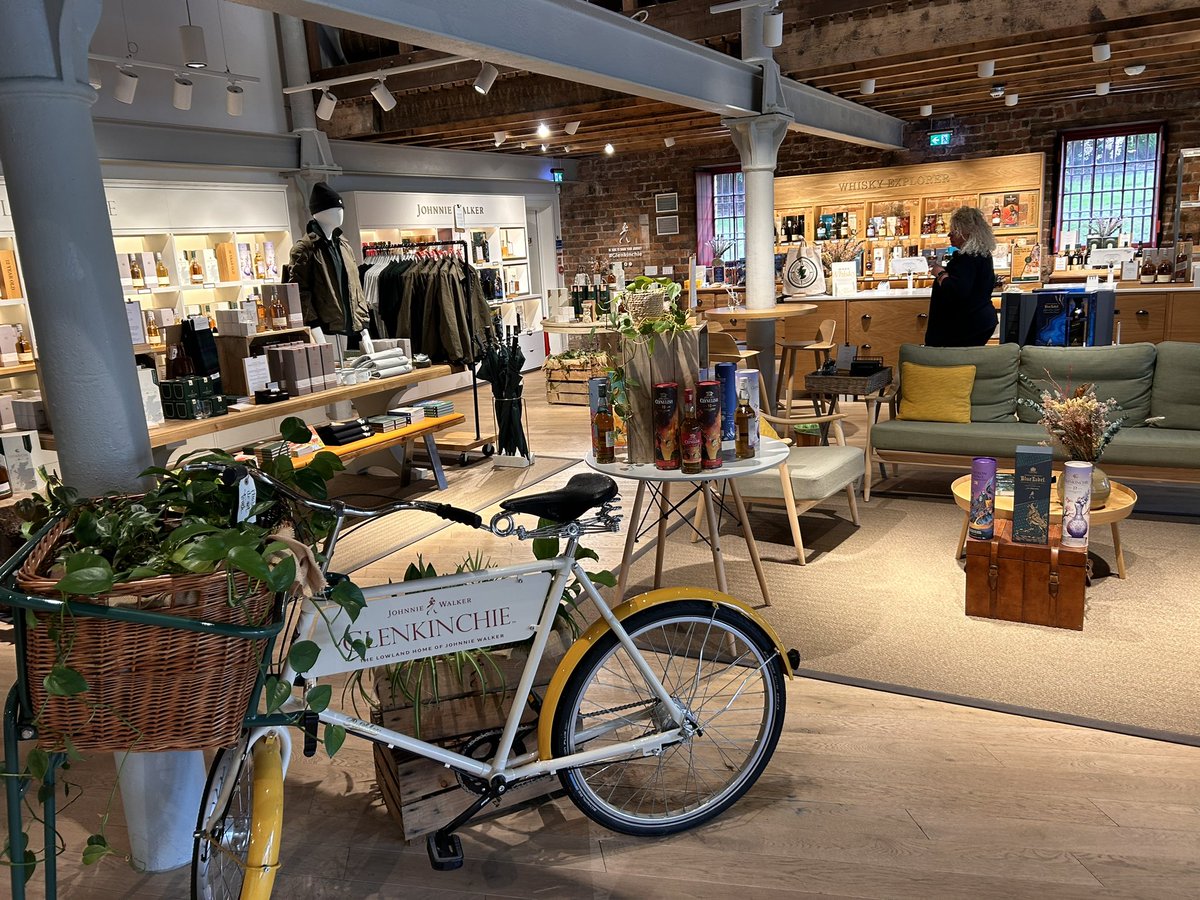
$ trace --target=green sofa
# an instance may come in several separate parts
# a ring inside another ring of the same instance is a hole
[[[968,467],[973,456],[993,456],[1010,466],[1016,445],[1044,442],[1048,435],[1038,423],[1038,411],[1017,402],[1019,398],[1035,399],[1048,374],[1063,387],[1094,381],[1099,399],[1115,398],[1126,414],[1123,426],[1105,452],[1099,465],[1111,475],[1200,483],[1200,343],[1165,342],[1158,344],[1141,343],[1121,346],[1076,348],[1021,347],[1009,344],[971,348],[936,348],[907,344],[900,348],[900,360],[928,366],[975,365],[976,375],[971,398],[971,423],[957,424],[899,420],[894,418],[876,423],[870,431],[870,453],[877,462]],[[1021,374],[1040,386],[1036,390],[1022,381]],[[1160,416],[1162,420],[1148,425],[1146,419]]]

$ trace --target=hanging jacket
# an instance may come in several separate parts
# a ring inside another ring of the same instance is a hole
[[[357,334],[367,325],[369,312],[351,248],[339,229],[335,229],[332,238],[327,238],[316,221],[308,222],[306,235],[291,246],[289,280],[299,285],[301,305],[305,325],[322,328],[329,334]]]

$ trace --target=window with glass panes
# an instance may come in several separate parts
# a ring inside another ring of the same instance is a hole
[[[713,209],[714,235],[717,239],[730,244],[730,249],[726,251],[723,257],[725,261],[745,259],[745,200],[744,177],[741,171],[714,174],[713,195]]]
[[[1122,219],[1118,233],[1130,233],[1132,243],[1150,245],[1156,241],[1163,137],[1160,126],[1142,126],[1103,131],[1068,133],[1062,139],[1062,168],[1059,195],[1058,250],[1064,249],[1063,232],[1076,231],[1080,244],[1084,243],[1096,224],[1105,219]]]

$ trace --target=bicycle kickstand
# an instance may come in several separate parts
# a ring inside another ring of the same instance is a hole
[[[464,858],[461,840],[455,832],[481,811],[488,803],[499,800],[506,790],[504,779],[500,776],[496,776],[486,793],[480,796],[465,810],[446,825],[427,836],[426,840],[428,856],[432,867],[439,871],[448,871],[460,868],[463,864]]]

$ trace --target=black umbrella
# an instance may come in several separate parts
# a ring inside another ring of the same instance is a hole
[[[478,377],[492,384],[498,432],[498,450],[509,455],[519,454],[528,459],[530,455],[522,421],[523,365],[526,359],[518,344],[519,325],[499,340],[489,343],[485,349],[478,373]]]

